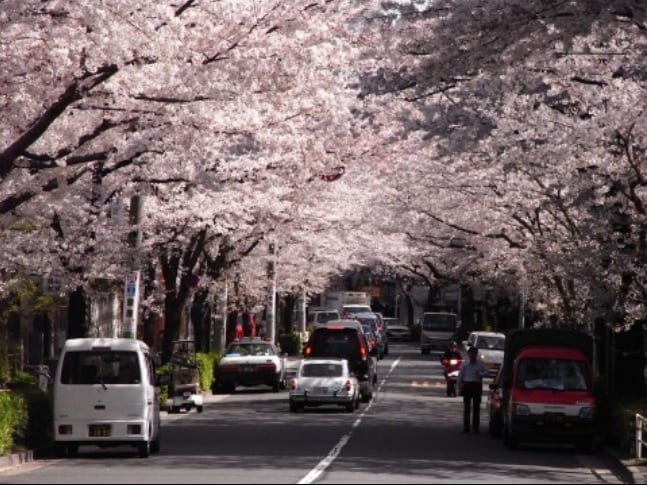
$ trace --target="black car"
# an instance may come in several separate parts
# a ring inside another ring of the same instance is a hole
[[[360,383],[360,393],[363,402],[368,402],[373,397],[373,393],[377,383],[377,364],[375,358],[370,355],[369,346],[361,324],[355,320],[337,320],[323,324],[315,325],[303,353],[304,358],[343,358],[348,360],[349,367]]]

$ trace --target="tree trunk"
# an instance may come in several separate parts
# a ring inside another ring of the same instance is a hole
[[[68,319],[67,338],[84,338],[88,336],[89,328],[88,308],[85,291],[82,286],[79,286],[70,294],[68,306]]]
[[[293,329],[292,324],[292,317],[294,313],[294,309],[297,301],[297,297],[293,294],[289,294],[283,299],[284,305],[282,306],[281,319],[281,327],[284,333],[291,333]]]
[[[210,349],[210,326],[212,310],[209,298],[209,289],[202,288],[195,293],[191,309],[191,320],[193,323],[195,346],[197,352],[208,352]]]
[[[174,294],[167,293],[165,300],[165,325],[162,344],[162,364],[169,362],[172,354],[173,342],[179,339],[180,333],[181,316],[183,305]]]

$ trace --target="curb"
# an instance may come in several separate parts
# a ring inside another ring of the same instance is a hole
[[[33,452],[32,450],[22,451],[23,452],[14,453],[4,456],[0,456],[0,470],[6,468],[14,467],[28,463],[33,462],[34,458]]]
[[[619,476],[623,481],[624,483],[633,484],[642,484],[647,483],[647,473],[645,473],[645,466],[638,466],[635,459],[631,459],[623,458],[616,448],[610,447],[605,447],[604,449],[605,453],[617,462],[618,466]]]

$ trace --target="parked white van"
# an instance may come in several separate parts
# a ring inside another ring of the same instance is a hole
[[[155,366],[148,346],[143,342],[134,339],[118,338],[82,338],[66,340],[56,371],[54,385],[54,434],[56,455],[75,455],[80,445],[114,446],[127,445],[137,447],[140,457],[148,457],[151,452],[159,452],[160,422],[159,389],[155,373]]]

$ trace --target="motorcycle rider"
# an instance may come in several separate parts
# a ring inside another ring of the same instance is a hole
[[[449,374],[452,370],[456,370],[458,369],[463,358],[458,349],[457,343],[455,341],[451,341],[448,347],[441,358],[441,362],[444,368],[443,372],[446,382],[446,393],[448,397],[456,397],[456,381],[454,378],[450,378]],[[452,360],[456,360],[457,362],[453,367],[450,363]]]
[[[462,360],[462,356],[458,350],[458,347],[456,341],[451,341],[448,347],[445,351],[443,355],[442,359],[445,360],[455,359]]]

